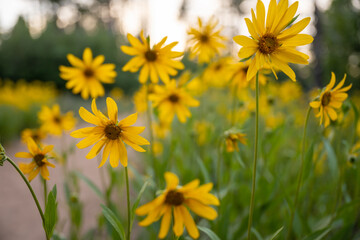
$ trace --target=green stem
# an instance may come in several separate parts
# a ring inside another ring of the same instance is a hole
[[[127,202],[128,218],[128,229],[127,240],[130,240],[131,230],[131,217],[130,200],[129,184],[128,169],[129,168],[125,167],[126,186],[127,194]]]
[[[154,144],[154,137],[152,123],[152,109],[151,104],[149,101],[149,85],[147,85],[146,92],[147,111],[147,119],[149,127],[150,143],[151,144]],[[157,180],[157,171],[155,155],[153,151],[153,149],[152,145],[150,145],[150,151],[152,162],[153,167],[154,171],[154,178],[156,182]]]
[[[255,126],[255,130],[254,151],[253,171],[252,178],[252,188],[250,204],[249,216],[247,234],[247,239],[250,240],[251,238],[251,229],[253,217],[254,206],[255,198],[256,172],[257,162],[258,144],[258,140],[259,120],[259,79],[259,74],[257,71],[256,78],[256,105]]]
[[[46,207],[46,205],[47,201],[46,203],[47,199],[47,184],[45,179],[43,179],[44,194],[44,202]]]
[[[309,107],[305,118],[305,122],[304,127],[302,140],[301,159],[301,161],[300,172],[298,176],[297,186],[294,204],[293,208],[292,208],[290,220],[288,232],[287,239],[290,239],[292,232],[292,228],[294,217],[298,202],[299,198],[300,189],[301,189],[303,173],[304,169],[305,161],[305,154],[306,132],[309,118],[311,110],[311,107]]]
[[[221,164],[221,156],[222,150],[221,152],[222,148],[221,150],[222,145],[222,141],[223,139],[221,138],[218,145],[218,150],[217,167],[216,171],[217,183],[217,191],[219,201],[220,199],[220,180],[221,182],[220,174],[221,170],[220,172]]]
[[[231,127],[234,126],[235,122],[236,115],[236,111],[237,95],[237,90],[234,86],[232,103],[231,119]]]
[[[9,158],[7,158],[7,159],[20,175],[26,184],[34,200],[40,215],[43,223],[43,228],[45,225],[45,217],[35,193],[34,192],[29,182],[26,178],[22,172],[14,162]],[[45,230],[44,228],[46,239],[50,239]]]

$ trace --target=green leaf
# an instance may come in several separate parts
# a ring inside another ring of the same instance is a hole
[[[77,176],[81,179],[93,190],[95,194],[103,200],[105,200],[104,196],[100,189],[88,178],[81,173],[76,171],[74,172],[76,176]]]
[[[328,139],[323,138],[325,139],[323,139],[324,146],[326,150],[328,157],[329,166],[330,172],[331,172],[333,176],[337,176],[338,172],[338,167],[336,154]]]
[[[299,16],[301,14],[299,14],[293,18],[287,25],[285,28],[286,28],[291,25],[295,20],[296,22],[296,20]]]
[[[275,232],[270,239],[270,240],[274,240],[278,238],[280,233],[281,233],[284,227],[283,225],[282,227]]]
[[[204,164],[201,158],[197,156],[198,157],[195,157],[196,160],[200,168],[201,173],[202,172],[205,182],[211,182],[210,176],[207,169]]]
[[[113,227],[119,235],[120,237],[120,239],[125,239],[125,232],[123,227],[121,223],[115,214],[110,209],[105,206],[101,204],[102,210],[102,212],[105,217],[108,221]]]
[[[303,240],[320,240],[324,238],[331,230],[331,228],[325,228],[320,230],[319,230],[312,233],[304,238]]]
[[[220,240],[220,239],[213,231],[206,227],[201,226],[197,226],[198,229],[204,233],[212,240]]]
[[[258,240],[262,240],[263,238],[261,235],[255,228],[251,228],[251,231],[254,235],[255,233],[255,237],[256,236]]]
[[[137,208],[140,201],[141,197],[149,183],[150,183],[150,180],[147,180],[143,185],[140,190],[136,200],[135,201],[132,207],[131,214],[131,222],[130,229],[131,229],[133,224],[135,213],[136,208]]]
[[[52,235],[54,230],[57,218],[57,201],[56,203],[57,190],[56,185],[55,185],[48,195],[46,203],[44,217],[45,217],[44,226],[46,232],[49,237],[51,238]]]

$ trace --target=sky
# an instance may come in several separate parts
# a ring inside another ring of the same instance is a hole
[[[121,20],[121,27],[124,33],[130,33],[136,36],[140,31],[145,21],[152,42],[159,42],[164,36],[168,36],[168,42],[178,41],[180,43],[173,49],[178,50],[184,50],[186,42],[186,32],[190,26],[195,26],[198,16],[205,20],[214,15],[224,27],[224,35],[230,36],[237,35],[248,35],[244,19],[246,17],[250,17],[250,9],[256,6],[256,0],[245,0],[240,6],[246,15],[240,16],[227,8],[222,8],[228,1],[216,0],[188,0],[189,6],[186,20],[179,20],[178,15],[178,10],[181,6],[182,0],[128,0],[125,6],[120,4],[120,2],[115,0],[112,9],[112,14],[119,16]],[[46,21],[39,13],[37,1],[33,0],[0,0],[0,32],[7,32],[11,30],[20,15],[24,15],[29,21],[34,33],[40,32],[45,27]],[[314,3],[315,0],[300,0],[298,12],[300,15],[299,19],[313,15]],[[328,8],[331,0],[316,0],[317,5],[323,10]],[[72,15],[71,9],[62,9],[62,17],[71,19]],[[312,27],[307,27],[304,33],[313,35],[316,30]],[[270,0],[262,0],[267,8]],[[93,0],[78,0],[86,3]],[[289,0],[290,4],[296,2],[293,0]],[[144,21],[146,15],[150,16]]]

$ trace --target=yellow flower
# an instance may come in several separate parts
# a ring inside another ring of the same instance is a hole
[[[191,116],[191,114],[187,107],[195,107],[199,106],[199,101],[198,101],[192,97],[186,92],[184,88],[177,86],[175,80],[171,80],[171,81],[165,84],[165,86],[155,86],[155,93],[150,95],[149,98],[153,102],[153,106],[159,110],[159,117],[161,122],[167,123],[171,123],[173,119],[175,114],[176,114],[180,122],[185,123],[187,118]]]
[[[215,62],[211,63],[204,71],[203,75],[203,79],[205,83],[211,86],[218,87],[224,87],[229,81],[233,75],[231,68],[233,61],[231,57],[223,57],[225,58],[221,58]]]
[[[220,35],[221,29],[217,29],[218,21],[214,17],[210,18],[206,24],[203,24],[202,20],[198,17],[198,28],[192,28],[187,32],[190,36],[189,43],[191,44],[190,51],[190,59],[194,59],[197,55],[199,63],[208,63],[214,58],[216,54],[219,54],[219,50],[226,47],[223,43],[226,39],[226,38]]]
[[[60,66],[60,77],[67,81],[66,86],[67,89],[71,89],[74,94],[81,92],[81,97],[84,99],[88,99],[89,95],[93,98],[100,96],[104,96],[104,89],[101,83],[108,83],[106,84],[114,83],[114,78],[118,75],[114,70],[116,65],[112,64],[103,64],[105,59],[103,55],[99,55],[93,59],[92,52],[90,48],[86,48],[83,53],[83,60],[80,59],[71,54],[67,54],[67,58],[73,67]]]
[[[154,88],[155,84],[149,84],[145,85],[142,85],[140,89],[136,92],[135,93],[133,97],[133,101],[135,105],[136,111],[140,113],[145,112],[147,111],[148,107],[148,94],[152,94],[154,92]]]
[[[35,142],[35,143],[39,144],[42,140],[46,138],[47,136],[46,132],[42,129],[40,128],[36,129],[32,129],[26,128],[28,129],[24,129],[21,134],[21,139],[23,143],[27,143],[28,139],[28,138],[32,138]]]
[[[148,40],[144,38],[143,30],[140,35],[141,41],[136,38],[130,34],[127,35],[128,40],[132,46],[121,46],[121,50],[125,53],[129,55],[134,56],[122,69],[124,71],[137,72],[141,67],[139,79],[140,83],[144,84],[150,76],[150,78],[152,83],[157,83],[159,78],[165,83],[170,81],[169,75],[173,76],[177,74],[177,69],[184,69],[183,63],[179,61],[173,59],[179,57],[184,54],[181,52],[177,52],[170,50],[179,42],[173,42],[168,45],[163,46],[167,38],[166,36],[158,43],[151,48]]]
[[[123,89],[122,89],[118,87],[114,87],[110,92],[110,96],[113,98],[117,100],[119,100],[123,99],[124,95],[124,93]]]
[[[152,201],[136,209],[135,214],[142,216],[147,215],[147,217],[138,224],[141,226],[147,226],[157,221],[162,217],[159,234],[158,235],[159,238],[165,238],[168,232],[172,220],[173,218],[173,230],[176,236],[182,236],[185,224],[185,226],[190,236],[195,239],[199,237],[199,232],[193,219],[188,210],[188,208],[196,214],[209,220],[213,220],[217,217],[217,213],[213,208],[207,205],[213,205],[218,206],[220,203],[218,199],[208,191],[212,190],[213,184],[209,183],[199,186],[199,180],[197,179],[179,188],[179,180],[177,176],[169,171],[164,174],[167,186],[162,194]]]
[[[155,122],[152,123],[152,126],[155,137],[160,139],[164,139],[168,134],[171,128],[171,124],[169,123],[160,121],[159,123]]]
[[[319,113],[315,116],[320,118],[320,124],[324,123],[324,127],[326,127],[330,124],[330,120],[335,121],[338,116],[335,110],[341,108],[343,101],[345,101],[348,96],[346,92],[351,88],[352,84],[348,85],[347,87],[341,88],[344,84],[346,77],[346,73],[341,82],[333,89],[336,81],[335,74],[332,72],[330,83],[326,87],[321,93],[319,98],[311,102],[310,105],[313,108],[319,110]]]
[[[354,167],[356,164],[359,158],[360,154],[360,141],[359,141],[354,144],[354,145],[350,150],[349,155],[348,153],[348,158],[347,165],[350,167]]]
[[[19,166],[20,170],[26,175],[28,175],[28,180],[31,181],[40,173],[42,177],[46,180],[49,180],[49,172],[47,168],[48,167],[56,168],[54,167],[56,166],[52,164],[47,161],[47,157],[46,154],[50,152],[53,148],[53,145],[43,146],[45,147],[41,150],[37,144],[36,144],[32,138],[28,138],[27,141],[27,145],[29,152],[19,152],[15,154],[15,157],[22,158],[32,158],[32,162],[28,164],[24,163],[20,163]]]
[[[203,146],[205,143],[209,141],[209,134],[213,129],[213,124],[212,126],[209,122],[203,121],[197,121],[199,122],[195,122],[194,127],[195,132],[197,136],[197,142],[199,146]]]
[[[50,108],[46,106],[42,106],[42,110],[38,113],[38,117],[41,123],[41,129],[46,132],[54,135],[61,136],[63,131],[68,131],[74,128],[76,121],[76,120],[73,116],[73,112],[67,112],[66,114],[62,115],[60,111],[60,107],[57,103]]]
[[[158,156],[162,154],[163,150],[163,144],[161,142],[157,141],[152,144],[152,149],[155,156]]]
[[[305,45],[310,43],[314,40],[310,35],[304,34],[298,34],[310,23],[310,18],[305,18],[288,28],[286,27],[291,24],[298,7],[298,1],[288,7],[288,0],[281,0],[277,5],[276,0],[271,0],[269,6],[265,24],[265,7],[262,1],[257,1],[256,12],[256,17],[253,9],[251,10],[252,16],[252,21],[248,18],[245,19],[251,38],[241,35],[233,37],[235,42],[242,46],[238,54],[240,58],[248,58],[253,57],[247,73],[247,80],[251,80],[264,65],[269,64],[276,78],[277,78],[274,68],[281,70],[295,82],[296,78],[294,71],[288,65],[288,63],[308,64],[309,56],[296,50],[297,46]]]
[[[243,143],[241,144],[246,145],[246,134],[242,133],[236,133],[232,131],[227,132],[229,133],[225,133],[226,137],[225,139],[226,147],[226,151],[229,152],[239,151],[238,144],[238,142]]]
[[[118,109],[114,100],[109,97],[106,99],[108,116],[107,117],[97,109],[96,102],[94,98],[91,106],[93,114],[82,107],[80,108],[79,113],[82,119],[87,122],[97,126],[83,128],[72,132],[70,135],[76,138],[86,138],[79,142],[76,146],[81,149],[88,147],[91,145],[95,144],[85,158],[90,159],[95,157],[101,150],[104,146],[104,149],[101,162],[99,166],[100,167],[104,165],[110,154],[110,165],[114,168],[118,166],[120,160],[121,164],[125,167],[127,166],[127,151],[124,142],[138,152],[145,152],[145,150],[138,145],[149,145],[150,143],[144,138],[137,135],[144,131],[145,127],[133,127],[137,119],[137,113],[131,115],[120,121],[118,121]]]

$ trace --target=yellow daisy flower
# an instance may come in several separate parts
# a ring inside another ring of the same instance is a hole
[[[204,71],[203,75],[203,79],[209,86],[218,87],[224,87],[229,81],[233,75],[233,71],[232,73],[231,68],[233,61],[231,57],[225,57],[211,63]]]
[[[241,144],[245,145],[247,144],[246,139],[246,134],[242,133],[236,133],[230,130],[228,133],[225,133],[226,137],[225,139],[226,147],[226,151],[229,152],[239,151],[238,144],[238,142],[243,143]]]
[[[91,145],[95,144],[85,158],[90,159],[95,157],[101,150],[104,147],[101,164],[98,167],[102,167],[110,155],[110,165],[114,168],[118,166],[120,160],[121,164],[125,167],[127,166],[127,151],[124,142],[138,152],[145,152],[145,150],[138,145],[149,145],[150,143],[144,138],[137,135],[144,131],[145,127],[133,127],[137,119],[137,113],[131,115],[120,121],[118,121],[118,109],[116,103],[112,98],[108,97],[106,100],[107,106],[108,117],[107,117],[97,109],[95,98],[93,99],[91,108],[93,113],[91,113],[81,106],[79,113],[82,119],[87,122],[97,126],[83,128],[72,132],[70,135],[76,138],[86,138],[79,142],[76,146],[81,149],[88,147]]]
[[[161,122],[167,123],[171,123],[173,119],[175,114],[176,114],[178,118],[181,123],[185,123],[187,118],[191,116],[191,114],[187,107],[195,107],[199,106],[199,102],[187,93],[183,87],[178,87],[175,80],[171,80],[171,81],[165,84],[165,86],[155,86],[155,93],[150,95],[149,98],[153,103],[153,106],[159,110],[159,117]]]
[[[189,44],[191,45],[190,50],[190,58],[193,59],[198,56],[198,63],[208,63],[214,58],[216,54],[219,54],[221,48],[226,48],[226,46],[222,43],[227,39],[220,35],[221,29],[217,29],[218,21],[214,17],[210,18],[206,24],[203,24],[202,20],[198,17],[198,28],[191,28],[187,33],[191,37],[189,40]]]
[[[122,69],[124,71],[137,72],[141,67],[140,73],[139,80],[142,84],[146,83],[149,77],[153,83],[157,83],[159,78],[165,83],[170,81],[169,75],[174,77],[177,73],[177,70],[185,69],[183,63],[179,61],[173,59],[179,57],[183,55],[183,52],[177,52],[170,50],[179,42],[173,42],[168,45],[163,46],[167,38],[166,36],[158,43],[151,48],[148,40],[144,37],[143,30],[140,35],[141,41],[130,34],[127,34],[127,37],[131,45],[132,46],[121,46],[121,50],[125,53],[129,55],[134,56]]]
[[[153,93],[155,84],[149,84],[147,85],[142,85],[138,91],[134,93],[133,100],[137,112],[139,113],[146,112],[148,108],[148,96],[146,95],[150,94],[149,95]]]
[[[41,129],[50,134],[61,136],[63,131],[68,131],[74,128],[76,121],[76,120],[73,116],[73,112],[67,112],[66,114],[62,115],[60,111],[60,108],[58,104],[54,104],[51,109],[47,106],[42,106],[42,110],[38,113],[38,117],[41,123]]]
[[[344,102],[349,95],[345,92],[349,90],[352,86],[352,84],[348,85],[347,87],[341,88],[344,84],[346,77],[346,73],[340,83],[334,88],[333,88],[335,84],[336,80],[335,74],[332,72],[330,83],[326,87],[321,93],[318,99],[315,100],[310,103],[311,107],[320,111],[315,117],[320,117],[320,124],[324,123],[324,127],[326,127],[330,124],[330,120],[335,121],[338,116],[335,110],[340,108],[342,106],[343,100]]]
[[[29,182],[33,180],[39,173],[39,171],[41,175],[45,180],[49,180],[49,172],[47,168],[48,167],[56,168],[54,167],[56,166],[52,164],[47,161],[47,154],[53,149],[53,145],[44,146],[44,147],[45,148],[41,149],[39,147],[32,138],[28,138],[27,141],[27,145],[29,152],[19,152],[15,154],[15,157],[22,158],[32,158],[32,162],[28,164],[26,163],[20,163],[19,166],[20,170],[26,175],[28,175],[28,178]]]
[[[248,18],[245,19],[251,38],[241,35],[233,37],[235,42],[242,46],[238,54],[240,58],[248,58],[253,57],[247,73],[247,80],[252,79],[260,69],[262,69],[266,63],[269,64],[276,78],[277,78],[274,68],[281,70],[295,82],[296,78],[294,71],[288,65],[287,63],[308,64],[309,56],[296,50],[295,47],[303,45],[310,44],[313,40],[312,36],[305,34],[298,34],[310,23],[310,17],[303,19],[287,28],[292,23],[298,7],[298,2],[294,3],[288,8],[288,0],[280,0],[277,5],[276,0],[271,0],[269,6],[265,24],[265,7],[262,1],[257,1],[256,12],[256,17],[253,9],[251,9],[252,17],[252,21]]]
[[[26,128],[28,129],[24,129],[21,133],[21,138],[22,142],[27,143],[28,139],[28,138],[32,138],[35,142],[35,143],[39,144],[42,140],[46,138],[47,136],[46,132],[42,129],[40,128],[36,129],[32,129]]]
[[[101,83],[108,83],[106,84],[114,83],[114,78],[118,75],[114,70],[116,65],[112,64],[103,64],[105,59],[103,55],[99,55],[93,59],[92,52],[90,48],[86,48],[83,53],[83,60],[80,59],[71,54],[67,54],[67,59],[73,67],[61,66],[59,67],[60,73],[61,78],[67,81],[66,86],[67,89],[72,89],[73,94],[77,94],[81,92],[81,97],[84,99],[88,99],[89,95],[93,98],[104,96],[105,91]]]
[[[162,217],[159,234],[158,235],[159,238],[165,238],[167,234],[173,217],[174,222],[173,225],[173,230],[176,236],[182,236],[185,224],[185,226],[189,235],[195,239],[199,237],[199,232],[193,219],[188,210],[188,208],[196,214],[209,220],[213,220],[217,217],[217,213],[213,208],[207,205],[213,205],[217,206],[221,204],[218,199],[208,191],[212,190],[213,184],[209,183],[199,186],[199,180],[197,179],[179,188],[179,180],[177,176],[169,171],[164,174],[167,186],[162,194],[152,201],[136,209],[135,214],[142,216],[147,215],[147,217],[138,224],[141,226],[147,226],[157,221]]]

